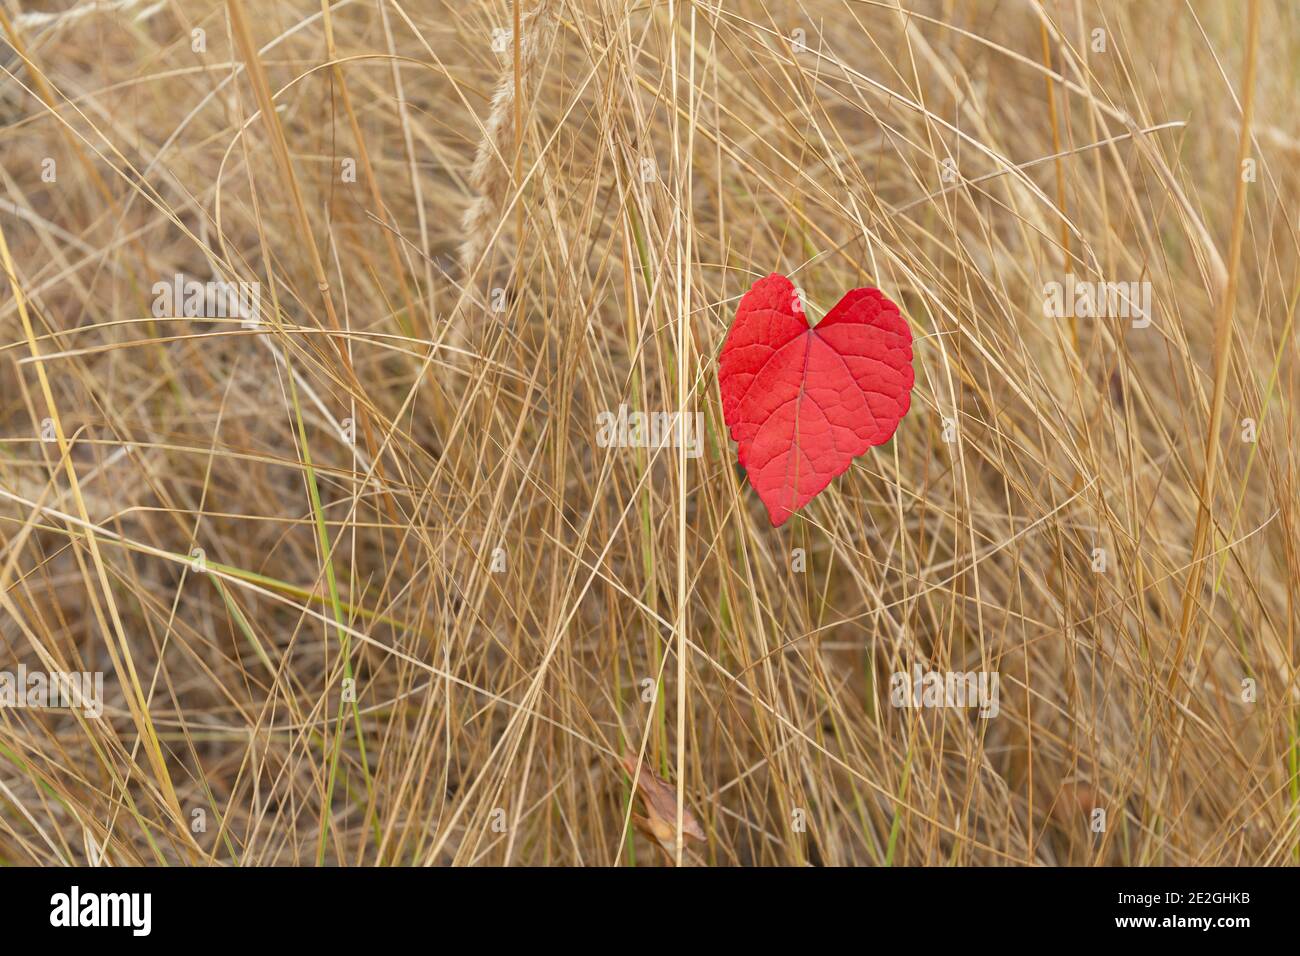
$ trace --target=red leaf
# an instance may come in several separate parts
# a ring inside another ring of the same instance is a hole
[[[853,458],[888,440],[908,410],[914,378],[910,332],[896,305],[874,288],[851,289],[815,327],[809,327],[793,284],[785,276],[775,273],[755,283],[741,301],[719,358],[719,380],[725,420],[738,447],[738,458],[776,527],[781,525],[849,467]]]

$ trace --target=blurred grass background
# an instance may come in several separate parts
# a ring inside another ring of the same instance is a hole
[[[1298,847],[1297,494],[1297,9],[1288,3],[732,1],[713,3],[535,0],[522,6],[407,0],[134,0],[2,3],[0,25],[0,667],[105,672],[105,717],[0,707],[0,862],[137,864],[1046,865],[1293,863]],[[716,356],[741,293],[771,270],[793,275],[816,317],[854,285],[876,285],[901,305],[916,338],[914,407],[890,443],[869,453],[786,526],[773,531],[736,465],[717,399]],[[889,675],[914,668],[999,674],[1000,715],[890,707]],[[704,412],[705,453],[597,446],[597,415],[620,408]],[[1151,282],[1153,322],[1045,317],[1043,287],[1069,274],[1088,281]],[[261,323],[156,312],[154,283],[192,280],[260,283]]]

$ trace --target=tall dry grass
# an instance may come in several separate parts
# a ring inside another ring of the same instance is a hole
[[[1163,3],[730,0],[712,3],[545,0],[519,8],[422,0],[171,0],[94,5],[4,1],[0,66],[0,669],[104,671],[104,716],[0,707],[0,862],[140,864],[1281,864],[1295,861],[1299,835],[1297,374],[1297,11],[1292,4]],[[736,465],[717,401],[716,356],[740,294],[770,270],[794,275],[816,316],[853,285],[876,284],[901,305],[916,335],[914,408],[890,444],[871,451],[787,526],[773,531]],[[1044,287],[1069,273],[1083,280],[1151,282],[1153,322],[1044,317]],[[891,707],[889,675],[913,670],[996,672],[1001,713]],[[703,412],[705,453],[598,446],[597,415],[620,408]],[[261,324],[155,312],[153,285],[175,277],[261,283]]]

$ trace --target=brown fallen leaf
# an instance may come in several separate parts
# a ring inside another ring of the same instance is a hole
[[[1080,818],[1087,822],[1096,807],[1104,806],[1105,801],[1101,794],[1087,782],[1063,782],[1051,810],[1051,817],[1066,828],[1077,826]]]
[[[628,754],[621,758],[624,768],[637,784],[637,789],[647,816],[632,814],[632,821],[637,828],[655,841],[671,860],[675,859],[676,839],[677,800],[675,789],[660,777],[646,764],[642,763],[638,774],[636,756]],[[688,806],[683,806],[682,831],[684,843],[688,837],[704,842],[706,836],[698,820]]]

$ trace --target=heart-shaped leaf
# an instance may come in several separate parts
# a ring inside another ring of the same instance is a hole
[[[773,526],[780,526],[850,466],[853,458],[888,440],[908,410],[914,378],[910,332],[896,305],[875,288],[851,289],[815,327],[809,326],[796,290],[788,277],[775,273],[755,283],[741,301],[719,358],[719,380],[725,420],[738,447],[738,458],[769,513]]]

